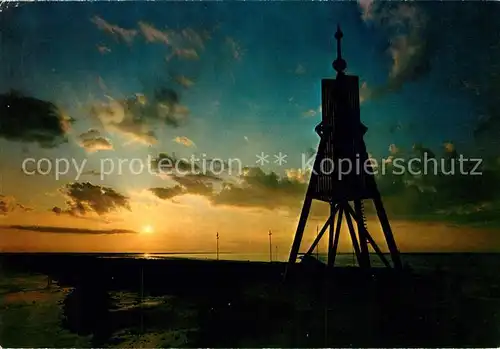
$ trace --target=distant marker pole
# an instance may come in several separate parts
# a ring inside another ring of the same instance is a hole
[[[216,259],[219,260],[219,234],[217,231],[216,236]]]
[[[316,247],[316,258],[319,262],[319,247],[318,249],[319,244],[317,244]],[[319,234],[319,229],[318,224],[316,228],[317,232],[317,238]]]
[[[272,262],[272,233],[270,229],[269,232],[269,250],[270,258],[270,262]]]

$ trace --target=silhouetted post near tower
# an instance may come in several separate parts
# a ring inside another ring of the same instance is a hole
[[[368,231],[364,211],[363,200],[372,200],[376,210],[392,260],[392,267],[398,269],[402,268],[399,252],[375,181],[374,174],[363,137],[368,129],[360,121],[359,94],[359,80],[357,76],[346,75],[344,71],[348,66],[342,55],[341,41],[343,34],[339,26],[335,35],[337,43],[337,57],[332,65],[337,73],[336,79],[322,79],[322,121],[314,128],[320,138],[320,142],[291,250],[287,270],[296,262],[313,199],[330,203],[330,216],[305,255],[310,256],[329,227],[328,252],[328,266],[333,268],[338,247],[343,216],[345,216],[358,264],[362,268],[370,268],[369,245],[387,267],[391,266]],[[356,229],[352,221],[356,221]]]
[[[269,254],[270,262],[272,262],[272,232],[270,229],[268,234],[269,236]]]
[[[319,260],[319,244],[317,244],[316,247],[316,259]],[[319,235],[319,228],[317,224],[316,229],[316,239],[318,239]]]
[[[216,259],[219,260],[219,234],[217,231],[216,236]]]

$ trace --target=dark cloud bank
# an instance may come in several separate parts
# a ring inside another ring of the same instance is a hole
[[[34,142],[45,148],[53,148],[67,142],[66,133],[72,120],[65,117],[54,103],[23,95],[21,92],[11,91],[6,93],[0,94],[0,137],[11,141],[26,142]]]
[[[189,113],[189,109],[181,104],[180,98],[180,94],[171,88],[162,86],[149,93],[136,95],[123,100],[116,100],[112,99],[106,102],[98,103],[93,104],[90,109],[90,114],[92,119],[98,122],[99,126],[112,132],[118,132],[128,136],[138,141],[148,144],[155,144],[158,140],[155,131],[159,126],[166,126],[172,128],[177,128],[185,124]]]
[[[102,230],[98,229],[88,229],[72,228],[64,227],[42,226],[36,226],[14,225],[4,226],[4,228],[20,230],[27,231],[48,233],[63,234],[76,234],[99,235],[104,235],[127,234],[137,234],[137,232],[131,230],[119,229]]]
[[[454,223],[496,226],[500,221],[497,213],[500,206],[498,195],[500,187],[500,163],[483,163],[475,169],[477,163],[465,162],[461,174],[458,161],[460,153],[449,144],[443,151],[434,151],[422,145],[416,145],[411,152],[392,154],[407,162],[412,159],[435,159],[437,164],[436,173],[430,161],[429,174],[413,175],[408,172],[402,175],[394,174],[395,169],[391,163],[387,163],[385,173],[376,176],[379,189],[383,197],[387,211],[394,218],[416,220],[433,220]],[[251,167],[245,169],[244,173],[235,181],[230,182],[224,181],[218,188],[216,181],[207,175],[171,176],[178,184],[164,188],[151,188],[150,191],[160,199],[168,200],[186,194],[194,194],[206,197],[212,204],[239,207],[250,207],[268,209],[288,209],[292,215],[299,212],[307,187],[307,182],[302,178],[280,176],[273,172],[266,173],[260,168]],[[324,206],[313,210],[314,215],[326,216],[328,212]],[[367,214],[374,214],[372,206],[367,204]],[[481,175],[471,175],[472,169]],[[449,173],[454,167],[454,174]]]
[[[94,185],[89,182],[81,182],[83,183],[74,182],[66,185],[61,191],[66,198],[66,208],[55,207],[51,210],[57,214],[69,214],[73,216],[83,216],[94,213],[98,215],[102,215],[118,209],[123,209],[130,210],[129,202],[129,198],[119,193],[112,188]]]

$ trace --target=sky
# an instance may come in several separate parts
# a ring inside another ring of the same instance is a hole
[[[500,110],[497,96],[500,91],[500,25],[494,16],[498,3],[445,2],[360,2],[3,2],[0,7],[0,249],[4,251],[156,252],[213,251],[218,231],[222,250],[230,252],[267,252],[269,229],[277,250],[285,258],[293,237],[310,174],[305,164],[320,143],[314,128],[321,119],[321,79],[336,77],[331,64],[336,57],[335,31],[338,23],[343,29],[342,52],[348,66],[346,73],[360,77],[361,120],[369,129],[364,138],[371,157],[391,171],[398,159],[407,160],[427,156],[452,161],[460,156],[477,161],[479,175],[463,174],[376,174],[377,180],[401,252],[459,252],[496,251],[500,249],[498,209]],[[324,204],[314,203],[303,247],[315,237],[316,228],[324,223],[328,210]],[[383,238],[371,208],[367,208],[369,228],[376,239]],[[339,246],[344,252],[353,250],[345,233]],[[162,167],[166,162],[184,165],[174,171]]]

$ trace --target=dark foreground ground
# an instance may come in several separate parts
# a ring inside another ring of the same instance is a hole
[[[0,345],[4,347],[322,347],[445,347],[498,347],[500,340],[500,294],[496,280],[478,275],[474,278],[437,270],[418,274],[411,272],[396,274],[382,270],[367,274],[353,268],[339,268],[331,275],[319,266],[299,264],[290,273],[287,282],[283,282],[284,263],[269,263],[160,259],[100,258],[90,255],[1,254],[0,259]],[[47,274],[55,281],[47,288]]]

